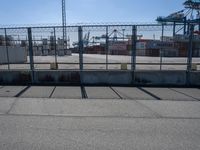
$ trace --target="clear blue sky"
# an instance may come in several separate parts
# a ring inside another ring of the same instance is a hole
[[[182,2],[183,4],[184,0],[66,0],[67,14],[67,23],[94,22],[154,22],[157,16],[165,16],[173,12],[183,9]],[[61,0],[1,0],[0,9],[0,24],[32,24],[61,23]]]

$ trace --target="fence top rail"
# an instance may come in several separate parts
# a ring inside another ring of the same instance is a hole
[[[129,62],[125,63],[120,62],[116,63],[85,63],[85,62],[82,64],[89,65],[106,65],[104,64],[113,65],[118,65],[125,64],[130,65],[134,63],[128,63]],[[139,63],[135,63],[137,65],[148,65],[146,66],[151,65],[160,65],[160,63],[153,63],[141,62]],[[169,63],[162,63],[162,65],[187,65],[187,63],[173,63],[167,62]],[[81,63],[75,63],[61,62],[57,62],[57,64],[62,64],[73,65],[77,65]],[[9,63],[11,65],[26,65],[31,63],[26,62],[28,63]],[[49,64],[49,65],[53,63],[49,62],[34,62],[34,64]],[[0,63],[0,65],[8,65],[8,63],[4,63]],[[200,63],[193,63],[191,64],[198,65],[199,67]]]
[[[64,27],[69,28],[85,27],[118,27],[122,26],[123,27],[128,26],[126,27],[135,26],[163,26],[161,25],[169,26],[173,26],[173,24],[171,23],[166,24],[158,23],[138,24],[129,24],[123,23],[125,24],[84,24],[68,25]],[[63,26],[59,25],[53,25],[55,26],[50,25],[42,26],[33,26],[35,25],[29,26],[20,26],[12,27],[0,25],[0,30],[11,29],[21,29],[34,28],[32,29],[37,28],[63,28]],[[175,24],[178,25],[183,25],[183,23],[178,23],[180,24]]]

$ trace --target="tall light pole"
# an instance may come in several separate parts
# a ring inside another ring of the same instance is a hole
[[[63,33],[63,48],[65,48],[64,45],[66,44],[67,46],[67,38],[66,25],[66,11],[65,0],[62,0],[62,19]]]

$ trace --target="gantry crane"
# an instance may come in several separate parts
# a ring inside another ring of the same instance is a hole
[[[199,25],[199,30],[200,32],[200,0],[186,0],[183,4],[185,8],[183,10],[173,13],[166,17],[158,17],[157,20],[158,22],[163,23],[174,23],[174,30],[175,32],[175,28],[176,24],[181,23],[185,24],[184,25],[184,34],[187,34],[188,32],[186,28],[187,25],[191,23]],[[196,12],[196,16],[194,16],[195,14]]]

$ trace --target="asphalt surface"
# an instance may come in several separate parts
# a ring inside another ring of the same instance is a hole
[[[0,86],[0,150],[92,150],[134,150],[200,150],[200,89],[196,88],[153,88],[113,87],[40,87],[36,86],[32,87],[20,86],[21,87],[9,86]]]

